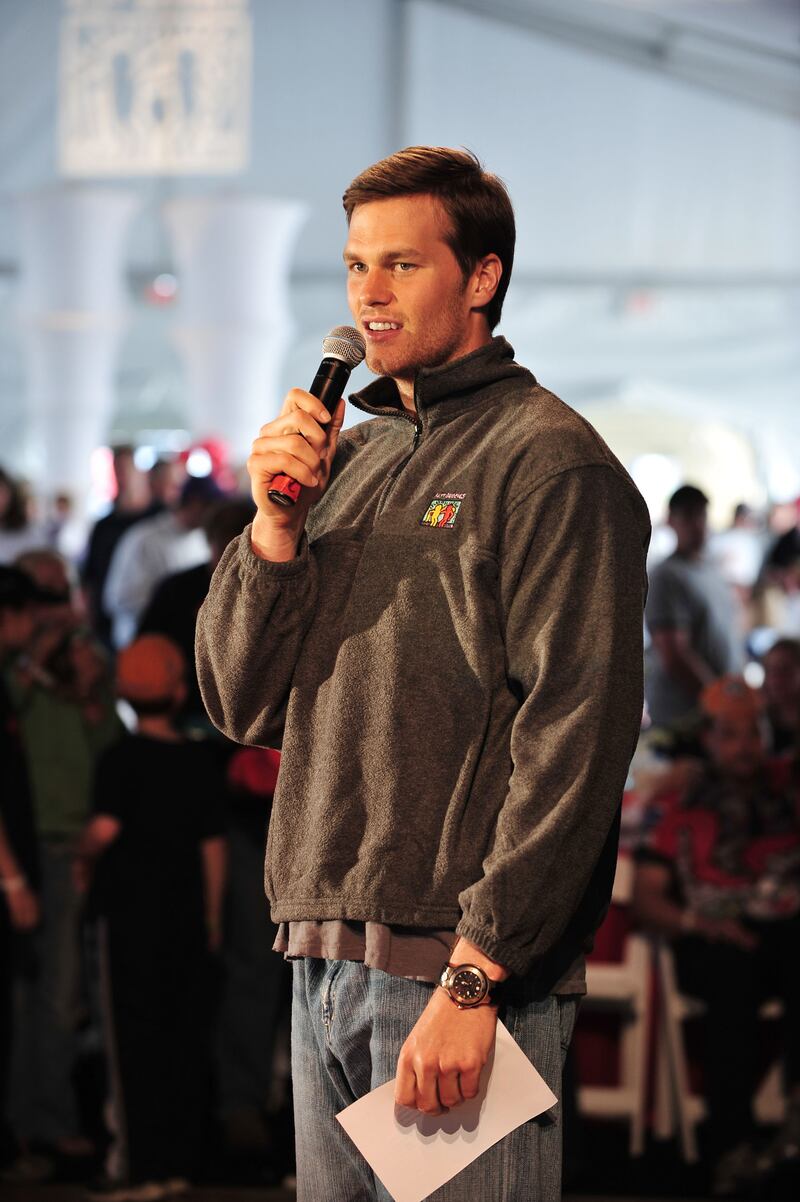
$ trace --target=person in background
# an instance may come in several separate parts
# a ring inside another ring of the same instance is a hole
[[[161,635],[140,636],[120,653],[117,664],[117,691],[137,711],[138,727],[100,757],[95,781],[93,813],[76,846],[75,873],[79,888],[85,892],[95,869],[89,910],[100,918],[100,945],[110,1008],[106,1023],[115,1114],[123,1138],[122,1178],[106,1177],[90,1189],[88,1196],[120,1202],[150,1202],[186,1191],[204,1143],[209,1113],[210,1051],[210,954],[219,951],[226,866],[221,800],[223,785],[217,759],[206,743],[184,740],[174,721],[185,697],[185,662],[177,646]]]
[[[726,676],[706,687],[700,698],[709,765],[697,782],[671,798],[661,798],[659,816],[636,853],[637,865],[633,898],[634,913],[644,928],[672,940],[680,989],[706,1002],[705,1091],[708,1100],[714,1195],[726,1196],[754,1186],[756,1178],[788,1160],[800,1161],[800,959],[797,954],[800,931],[800,815],[797,783],[788,760],[769,760],[761,698],[741,677]],[[780,997],[784,1008],[783,1039],[787,1105],[785,1124],[762,1156],[757,1156],[752,1103],[758,1064],[758,1009],[766,997]]]
[[[226,1150],[239,1168],[251,1166],[263,1182],[268,1173],[278,1180],[289,1167],[294,1147],[284,1137],[290,1122],[288,1089],[281,1096],[276,1075],[276,1041],[283,1020],[288,1018],[291,995],[291,966],[271,951],[278,931],[263,904],[263,867],[267,828],[280,765],[280,753],[274,749],[237,747],[227,767],[228,795],[227,802],[230,869],[226,899],[223,956],[224,972],[217,1041],[220,1113]]]
[[[705,556],[708,499],[700,489],[684,484],[669,499],[669,523],[676,535],[676,550],[650,572],[645,617],[651,642],[646,657],[645,688],[648,708],[654,725],[668,725],[692,715],[702,689],[721,675],[740,670],[743,665],[742,649],[736,631],[736,617],[729,587]]]
[[[21,1151],[6,1116],[10,1050],[12,1037],[12,967],[15,933],[34,930],[39,920],[39,879],[36,837],[28,769],[16,711],[5,683],[5,673],[13,659],[25,651],[34,633],[36,590],[29,577],[16,568],[0,565],[0,765],[3,779],[0,791],[0,1168],[4,1169],[20,1156]]]
[[[766,555],[757,591],[757,610],[761,624],[772,628],[782,637],[800,638],[800,525],[796,524],[777,538]]]
[[[47,500],[45,517],[42,523],[43,541],[46,546],[62,554],[69,559],[73,559],[82,549],[81,522],[76,516],[75,501],[71,493],[64,491],[59,491]]]
[[[165,509],[174,507],[180,498],[181,491],[187,480],[187,474],[185,464],[181,458],[175,457],[158,458],[148,472],[148,479],[154,512],[159,512]]]
[[[731,523],[728,528],[709,537],[709,557],[725,581],[737,591],[742,603],[746,604],[749,600],[763,560],[765,538],[756,515],[748,504],[741,502],[735,506]]]
[[[103,590],[114,551],[123,534],[138,521],[153,516],[163,508],[164,504],[156,499],[152,491],[151,482],[154,478],[155,467],[149,475],[136,467],[133,446],[123,445],[113,449],[113,467],[116,491],[112,510],[94,524],[90,534],[81,572],[82,581],[86,594],[90,618],[94,631],[106,645],[111,646],[111,620],[103,605]]]
[[[183,652],[187,665],[187,697],[180,716],[182,725],[211,729],[200,695],[194,660],[195,632],[198,612],[207,594],[212,574],[227,546],[253,518],[255,506],[250,497],[232,497],[220,501],[207,511],[203,527],[211,551],[208,561],[168,576],[158,585],[140,621],[138,633],[160,633],[174,641]]]
[[[37,551],[20,558],[38,592],[35,607],[36,629],[24,657],[19,657],[6,673],[5,682],[16,712],[31,788],[39,868],[41,920],[37,928],[16,941],[14,968],[15,1012],[9,1096],[9,1116],[20,1139],[32,1144],[39,1142],[61,1158],[90,1156],[92,1149],[82,1132],[72,1076],[78,1053],[78,1028],[84,1013],[79,900],[71,878],[72,845],[88,814],[95,760],[100,751],[121,736],[122,728],[114,708],[107,654],[80,624],[80,614],[73,607],[68,564],[54,551]]]
[[[763,689],[767,718],[772,732],[772,747],[775,752],[793,751],[800,752],[800,640],[783,638],[776,641],[763,658],[764,677]]]
[[[172,573],[203,564],[208,560],[209,548],[202,526],[211,506],[223,497],[222,491],[212,478],[189,477],[182,488],[179,500],[174,506],[138,523],[124,534],[116,547],[107,576],[103,594],[103,603],[112,620],[112,637],[116,648],[124,647],[135,636],[139,621],[160,582]]]
[[[31,519],[27,494],[21,482],[0,466],[0,564],[9,564],[19,555],[29,549],[46,544],[46,536],[41,526]]]

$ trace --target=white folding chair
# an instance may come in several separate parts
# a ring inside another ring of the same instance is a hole
[[[706,1109],[703,1097],[691,1091],[683,1024],[706,1013],[702,1001],[682,994],[678,987],[673,951],[667,941],[657,944],[656,961],[658,988],[659,1018],[657,1034],[654,1133],[657,1138],[671,1138],[677,1129],[683,1159],[690,1164],[698,1160],[696,1126],[705,1117]],[[761,1084],[754,1100],[754,1110],[758,1122],[777,1123],[783,1118],[784,1102],[781,1086],[780,1062],[775,1061]],[[783,1011],[779,1001],[771,999],[761,1007],[760,1018],[768,1020],[779,1019]]]
[[[623,955],[621,962],[608,963],[591,960],[587,963],[587,996],[583,1003],[584,1009],[618,1012],[622,1018],[619,1059],[619,1084],[612,1086],[583,1085],[578,1088],[579,1111],[591,1117],[628,1119],[630,1125],[629,1150],[633,1157],[644,1153],[647,1097],[647,1073],[649,1042],[652,1019],[651,984],[651,946],[646,938],[629,929],[625,936]],[[619,856],[612,895],[611,906],[630,907],[633,882],[633,862],[629,857]]]

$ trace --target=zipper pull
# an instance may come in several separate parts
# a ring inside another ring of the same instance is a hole
[[[388,479],[392,480],[397,479],[412,457],[418,446],[421,433],[421,424],[417,418],[414,424],[414,436],[411,451],[389,472]]]

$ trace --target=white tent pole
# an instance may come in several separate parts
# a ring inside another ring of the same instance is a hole
[[[276,415],[280,401],[279,388],[280,370],[292,328],[289,300],[289,272],[295,242],[306,213],[304,205],[267,198],[225,196],[177,198],[164,205],[165,221],[172,240],[179,283],[180,316],[171,336],[184,361],[190,401],[189,425],[196,436],[220,435],[228,444],[236,462],[243,463],[260,426]]]

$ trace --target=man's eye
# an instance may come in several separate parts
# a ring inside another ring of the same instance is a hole
[[[357,273],[361,273],[366,270],[365,264],[358,262],[351,262],[349,266],[350,272]]]
[[[413,270],[415,265],[411,263],[405,262],[400,262],[396,264],[397,269],[402,272],[407,272]]]

